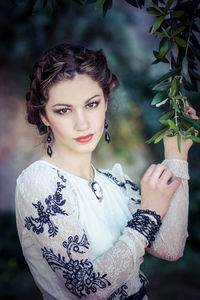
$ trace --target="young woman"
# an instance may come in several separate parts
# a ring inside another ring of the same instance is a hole
[[[166,137],[164,142],[165,150],[165,160],[160,164],[154,164],[149,167],[142,178],[140,195],[138,189],[128,176],[124,174],[121,165],[117,164],[110,170],[96,169],[91,162],[91,157],[105,129],[105,139],[109,142],[108,124],[106,120],[106,114],[110,93],[118,84],[117,77],[109,70],[103,51],[95,51],[79,46],[61,44],[46,52],[35,66],[30,77],[31,81],[30,90],[27,94],[27,105],[28,121],[37,126],[40,134],[47,134],[47,152],[43,157],[26,168],[17,179],[16,194],[16,217],[19,236],[25,258],[36,283],[45,300],[58,300],[83,298],[94,299],[139,299],[147,300],[146,285],[147,281],[140,268],[146,250],[155,256],[169,260],[176,260],[182,255],[187,235],[188,203],[188,170],[187,155],[192,141],[182,142],[180,154],[177,149],[176,138]],[[189,107],[188,112],[193,118],[197,118],[195,110]]]

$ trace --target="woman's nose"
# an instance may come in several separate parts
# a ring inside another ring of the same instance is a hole
[[[84,131],[88,129],[89,127],[89,122],[87,117],[86,114],[82,113],[84,112],[80,112],[76,114],[75,119],[75,130],[80,131]]]

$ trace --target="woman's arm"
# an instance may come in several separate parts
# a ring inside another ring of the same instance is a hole
[[[152,245],[152,248],[148,250],[153,255],[169,260],[176,260],[182,256],[188,234],[187,232],[188,216],[189,197],[188,192],[188,181],[189,177],[188,172],[188,164],[187,162],[189,149],[190,149],[193,143],[190,139],[184,140],[181,139],[181,150],[179,153],[177,142],[177,136],[171,137],[165,136],[163,140],[164,142],[164,151],[165,159],[162,164],[168,167],[174,176],[173,177],[178,177],[182,179],[181,184],[173,196],[168,210],[162,221],[162,225],[160,230],[155,241]],[[195,109],[189,106],[186,101],[186,105],[185,109],[190,117],[194,119],[198,119]]]
[[[168,167],[175,176],[180,177],[182,181],[180,185],[176,191],[173,196],[168,210],[166,214],[162,220],[162,225],[151,248],[147,249],[148,252],[157,257],[168,260],[176,260],[182,256],[185,245],[186,239],[188,235],[187,231],[188,217],[188,208],[189,204],[188,189],[188,178],[189,180],[188,171],[188,163],[183,160],[172,159],[168,160],[164,160],[162,164]]]

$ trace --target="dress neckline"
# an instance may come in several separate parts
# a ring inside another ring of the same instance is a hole
[[[40,159],[40,160],[35,161],[35,163],[40,163],[48,165],[52,167],[53,168],[65,173],[70,176],[82,181],[87,182],[87,183],[91,181],[76,175],[70,172],[60,168],[53,164],[44,160]],[[94,173],[94,177],[92,181],[94,181],[96,179],[97,173],[97,172],[94,166],[93,165],[93,164],[90,165],[92,166]]]

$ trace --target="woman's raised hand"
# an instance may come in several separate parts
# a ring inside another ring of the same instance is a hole
[[[172,180],[173,173],[165,166],[161,164],[152,164],[147,170],[142,178],[141,183],[141,209],[144,210],[148,209],[154,211],[158,214],[163,218],[167,211],[169,207],[171,199],[174,193],[181,183],[181,179],[177,177]]]

